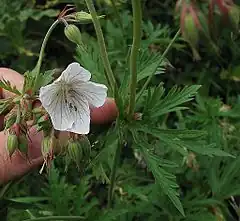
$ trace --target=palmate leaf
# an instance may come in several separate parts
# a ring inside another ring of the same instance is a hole
[[[207,133],[201,130],[188,130],[166,129],[162,129],[154,127],[149,127],[148,125],[140,124],[135,124],[134,127],[136,131],[145,133],[153,136],[161,141],[161,143],[166,145],[170,148],[174,150],[179,152],[180,154],[185,155],[186,154],[186,150],[190,150],[197,153],[202,155],[206,155],[210,157],[216,156],[223,157],[233,157],[232,155],[220,149],[215,147],[215,144],[206,145],[205,140]]]
[[[184,107],[178,106],[193,99],[193,98],[196,94],[198,90],[201,86],[200,85],[196,85],[186,86],[185,87],[181,89],[176,86],[175,86],[164,96],[165,89],[164,89],[162,85],[161,85],[156,88],[151,91],[152,90],[149,90],[148,95],[146,99],[145,110],[144,108],[143,114],[151,118],[155,118],[167,113],[172,112],[177,110],[186,109],[186,107]]]
[[[167,195],[171,201],[182,215],[184,216],[184,210],[179,198],[179,194],[177,190],[178,188],[178,184],[176,183],[176,179],[175,175],[165,170],[164,165],[166,168],[166,163],[162,164],[161,161],[163,160],[159,158],[155,155],[154,155],[150,152],[151,146],[146,141],[142,139],[142,137],[132,130],[132,133],[135,144],[141,151],[146,162],[154,177],[156,182],[159,186],[163,192],[163,193]],[[167,167],[176,167],[176,164],[169,161],[167,163]]]
[[[11,85],[10,81],[3,79],[1,79],[0,82],[0,88],[4,89],[5,90],[13,93],[19,95],[21,95],[21,92],[17,89],[15,85]]]

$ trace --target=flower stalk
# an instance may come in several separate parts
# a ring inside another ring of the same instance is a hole
[[[122,146],[122,144],[119,139],[118,142],[118,144],[113,161],[113,164],[111,170],[110,181],[110,185],[108,191],[108,208],[111,208],[112,206],[113,196],[115,183],[116,179],[117,171],[118,166],[121,154]]]
[[[121,128],[120,129],[119,121],[117,121],[116,126],[117,124],[118,132],[118,141],[116,149],[115,154],[112,165],[110,177],[110,185],[108,191],[108,208],[110,208],[112,207],[113,199],[114,189],[116,181],[117,170],[118,168],[121,156],[122,149],[124,145],[123,136],[123,132]]]
[[[99,20],[95,9],[94,4],[92,0],[85,0],[87,6],[90,13],[92,17],[92,19],[96,33],[99,46],[100,50],[101,57],[103,62],[106,73],[106,78],[110,87],[110,88],[113,93],[115,89],[115,85],[116,81],[109,61],[105,43],[104,39],[103,34]]]
[[[132,0],[133,18],[133,40],[130,57],[130,71],[131,75],[130,88],[130,100],[128,114],[129,118],[131,119],[133,115],[135,107],[136,99],[137,76],[137,59],[140,46],[141,38],[141,26],[142,20],[141,1],[139,0]]]
[[[41,47],[39,55],[39,60],[38,58],[37,64],[34,70],[35,70],[37,76],[40,72],[40,69],[41,67],[44,54],[44,53],[46,46],[47,43],[52,32],[55,28],[60,22],[60,19],[57,19],[50,27],[45,36],[42,44]]]

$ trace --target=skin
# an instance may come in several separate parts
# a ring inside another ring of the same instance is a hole
[[[29,171],[38,167],[42,165],[43,161],[41,154],[41,142],[43,137],[41,133],[36,133],[35,127],[34,129],[33,127],[29,129],[30,139],[28,153],[29,160],[28,160],[18,152],[16,152],[12,155],[11,160],[6,149],[7,136],[6,132],[0,132],[0,185],[14,179],[18,178],[29,172]],[[117,109],[115,101],[111,98],[107,98],[105,103],[102,107],[98,108],[91,108],[91,124],[102,124],[109,123],[116,119],[117,115]],[[12,85],[16,85],[17,89],[21,90],[23,85],[24,79],[22,75],[13,70],[6,68],[0,68],[0,79],[4,78],[6,80],[10,81]],[[3,90],[2,89],[0,95],[1,99],[11,97],[13,93]],[[61,132],[59,137],[63,142],[67,140],[67,136],[68,136],[66,132]],[[4,122],[4,116],[0,116],[0,126],[2,130]]]

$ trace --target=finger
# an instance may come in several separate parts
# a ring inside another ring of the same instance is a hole
[[[112,98],[107,98],[103,106],[102,106],[98,108],[92,108],[91,111],[90,116],[91,114],[91,123],[96,124],[104,124],[109,123],[115,120],[118,114],[118,111],[116,103],[114,99]]]
[[[28,155],[28,159],[22,155],[19,151],[15,151],[11,158],[9,157],[8,152],[6,148],[7,138],[7,134],[3,133],[5,132],[0,132],[0,184],[21,176],[25,174],[30,171],[30,170],[39,166],[43,163],[43,159],[41,156],[41,148],[42,133],[36,133],[36,130],[33,128],[31,128],[30,131],[31,142],[29,142]]]

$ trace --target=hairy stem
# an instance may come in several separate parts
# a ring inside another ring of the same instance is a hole
[[[171,48],[173,44],[176,40],[177,38],[180,34],[180,29],[179,29],[169,44],[161,56],[159,60],[159,66]],[[141,89],[137,96],[137,100],[136,98],[137,102],[143,93],[145,89],[146,89],[152,78],[155,73],[156,69],[152,74],[153,75],[150,75]]]
[[[49,217],[44,216],[46,217],[42,217],[27,219],[23,221],[40,221],[55,220],[82,220],[86,218],[82,216],[47,216]]]
[[[41,47],[39,55],[39,58],[36,66],[35,69],[37,75],[39,74],[42,63],[43,58],[45,49],[46,47],[46,45],[51,34],[54,29],[58,24],[60,21],[59,19],[55,21],[50,27],[45,36],[42,44]]]
[[[113,93],[115,88],[115,83],[116,83],[114,75],[112,71],[111,66],[109,61],[105,43],[104,39],[103,34],[99,20],[95,9],[94,4],[92,0],[85,0],[86,3],[89,11],[92,17],[93,22],[97,37],[98,41],[99,49],[100,47],[100,52],[103,63],[106,73],[106,78],[111,89]]]
[[[113,161],[112,167],[111,170],[110,181],[110,185],[108,191],[108,208],[111,208],[112,206],[114,190],[115,182],[116,180],[117,170],[119,163],[121,155],[121,153],[123,145],[123,137],[122,133],[119,128],[118,137],[118,142],[115,154]]]
[[[141,38],[141,29],[142,17],[141,4],[141,0],[132,0],[133,18],[133,40],[130,57],[130,71],[131,75],[130,88],[130,101],[128,113],[130,119],[133,115],[135,107],[136,99],[135,101],[136,96],[137,78],[137,59],[140,46]]]

